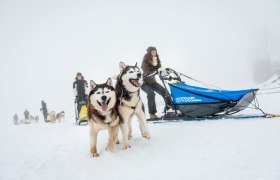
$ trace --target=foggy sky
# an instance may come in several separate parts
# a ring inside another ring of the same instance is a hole
[[[268,31],[275,43],[279,45],[280,29],[280,0],[216,0],[212,1],[202,0],[168,0],[162,1],[158,0],[150,1],[146,0],[136,1],[121,0],[117,1],[91,0],[86,1],[70,0],[50,0],[46,1],[32,0],[0,0],[0,74],[2,78],[1,93],[1,121],[11,122],[14,113],[18,113],[22,119],[24,109],[28,108],[34,116],[39,114],[42,120],[42,116],[39,111],[42,99],[46,101],[50,110],[60,111],[65,110],[70,117],[74,112],[72,86],[76,72],[82,72],[87,80],[93,80],[98,83],[104,83],[106,79],[119,71],[118,64],[121,60],[127,64],[141,63],[143,57],[148,46],[156,46],[164,67],[171,67],[182,73],[225,89],[236,89],[253,87],[252,78],[252,51],[256,46],[256,40],[262,31]]]

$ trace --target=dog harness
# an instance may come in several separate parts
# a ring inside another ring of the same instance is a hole
[[[104,122],[104,121],[106,117],[97,113],[97,110],[93,108],[93,105],[90,110],[89,108],[89,111],[94,112],[95,110],[95,113],[90,113],[92,114],[88,115],[90,117],[89,120],[92,120],[96,122],[100,122],[109,126],[111,126],[111,127],[116,125],[117,123],[118,125],[119,119],[118,114],[116,110],[116,109],[113,108],[109,110],[113,111],[111,113],[111,121],[109,122]]]
[[[121,95],[119,99],[120,103],[119,106],[125,106],[130,108],[134,110],[136,109],[136,107],[140,100],[140,96],[138,99],[137,104],[136,102],[135,106],[131,106],[126,104],[123,102],[123,97],[122,99],[123,95],[123,88],[122,91]],[[130,94],[134,93],[136,92],[132,92],[126,91]]]
[[[121,99],[120,104],[120,106],[125,106],[130,108],[134,110],[135,110],[137,105],[140,100],[140,98],[139,98],[136,104],[134,105],[136,106],[132,106],[125,104]]]
[[[109,126],[112,127],[118,124],[119,122],[119,117],[115,115],[113,115],[112,120],[109,122],[105,122],[97,117],[96,116],[91,118],[93,121],[97,122],[101,122],[101,123]]]

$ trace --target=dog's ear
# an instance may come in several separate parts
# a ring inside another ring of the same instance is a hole
[[[126,65],[122,62],[120,62],[119,65],[120,71],[120,75],[121,75],[126,67]]]
[[[119,80],[118,79],[119,74],[117,74],[110,77],[110,78],[115,80]]]
[[[94,81],[90,80],[90,91],[94,89],[96,87],[96,83]]]
[[[112,79],[110,78],[109,77],[106,83],[107,85],[112,86]]]
[[[135,67],[139,66],[138,65],[138,63],[136,61]]]
[[[120,68],[121,73],[126,67],[126,65],[122,62],[120,62],[119,66]]]

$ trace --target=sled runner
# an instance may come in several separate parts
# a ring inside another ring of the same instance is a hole
[[[166,68],[164,71],[160,72],[159,76],[168,94],[165,95],[171,99],[173,111],[167,110],[171,107],[165,107],[164,115],[162,120],[186,119],[203,118],[220,116],[226,116],[234,114],[243,110],[249,107],[260,110],[264,115],[265,113],[258,107],[258,103],[256,99],[256,93],[259,89],[232,90],[220,90],[216,88],[209,88],[189,85],[182,81],[181,77],[184,77],[202,84],[201,82],[169,68]],[[166,89],[169,85],[170,90]]]

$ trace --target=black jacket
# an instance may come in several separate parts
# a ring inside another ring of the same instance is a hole
[[[86,96],[85,91],[87,86],[88,88],[88,84],[86,80],[78,80],[74,81],[73,85],[73,89],[75,89],[76,87],[77,92],[77,96],[80,97],[84,97]]]

